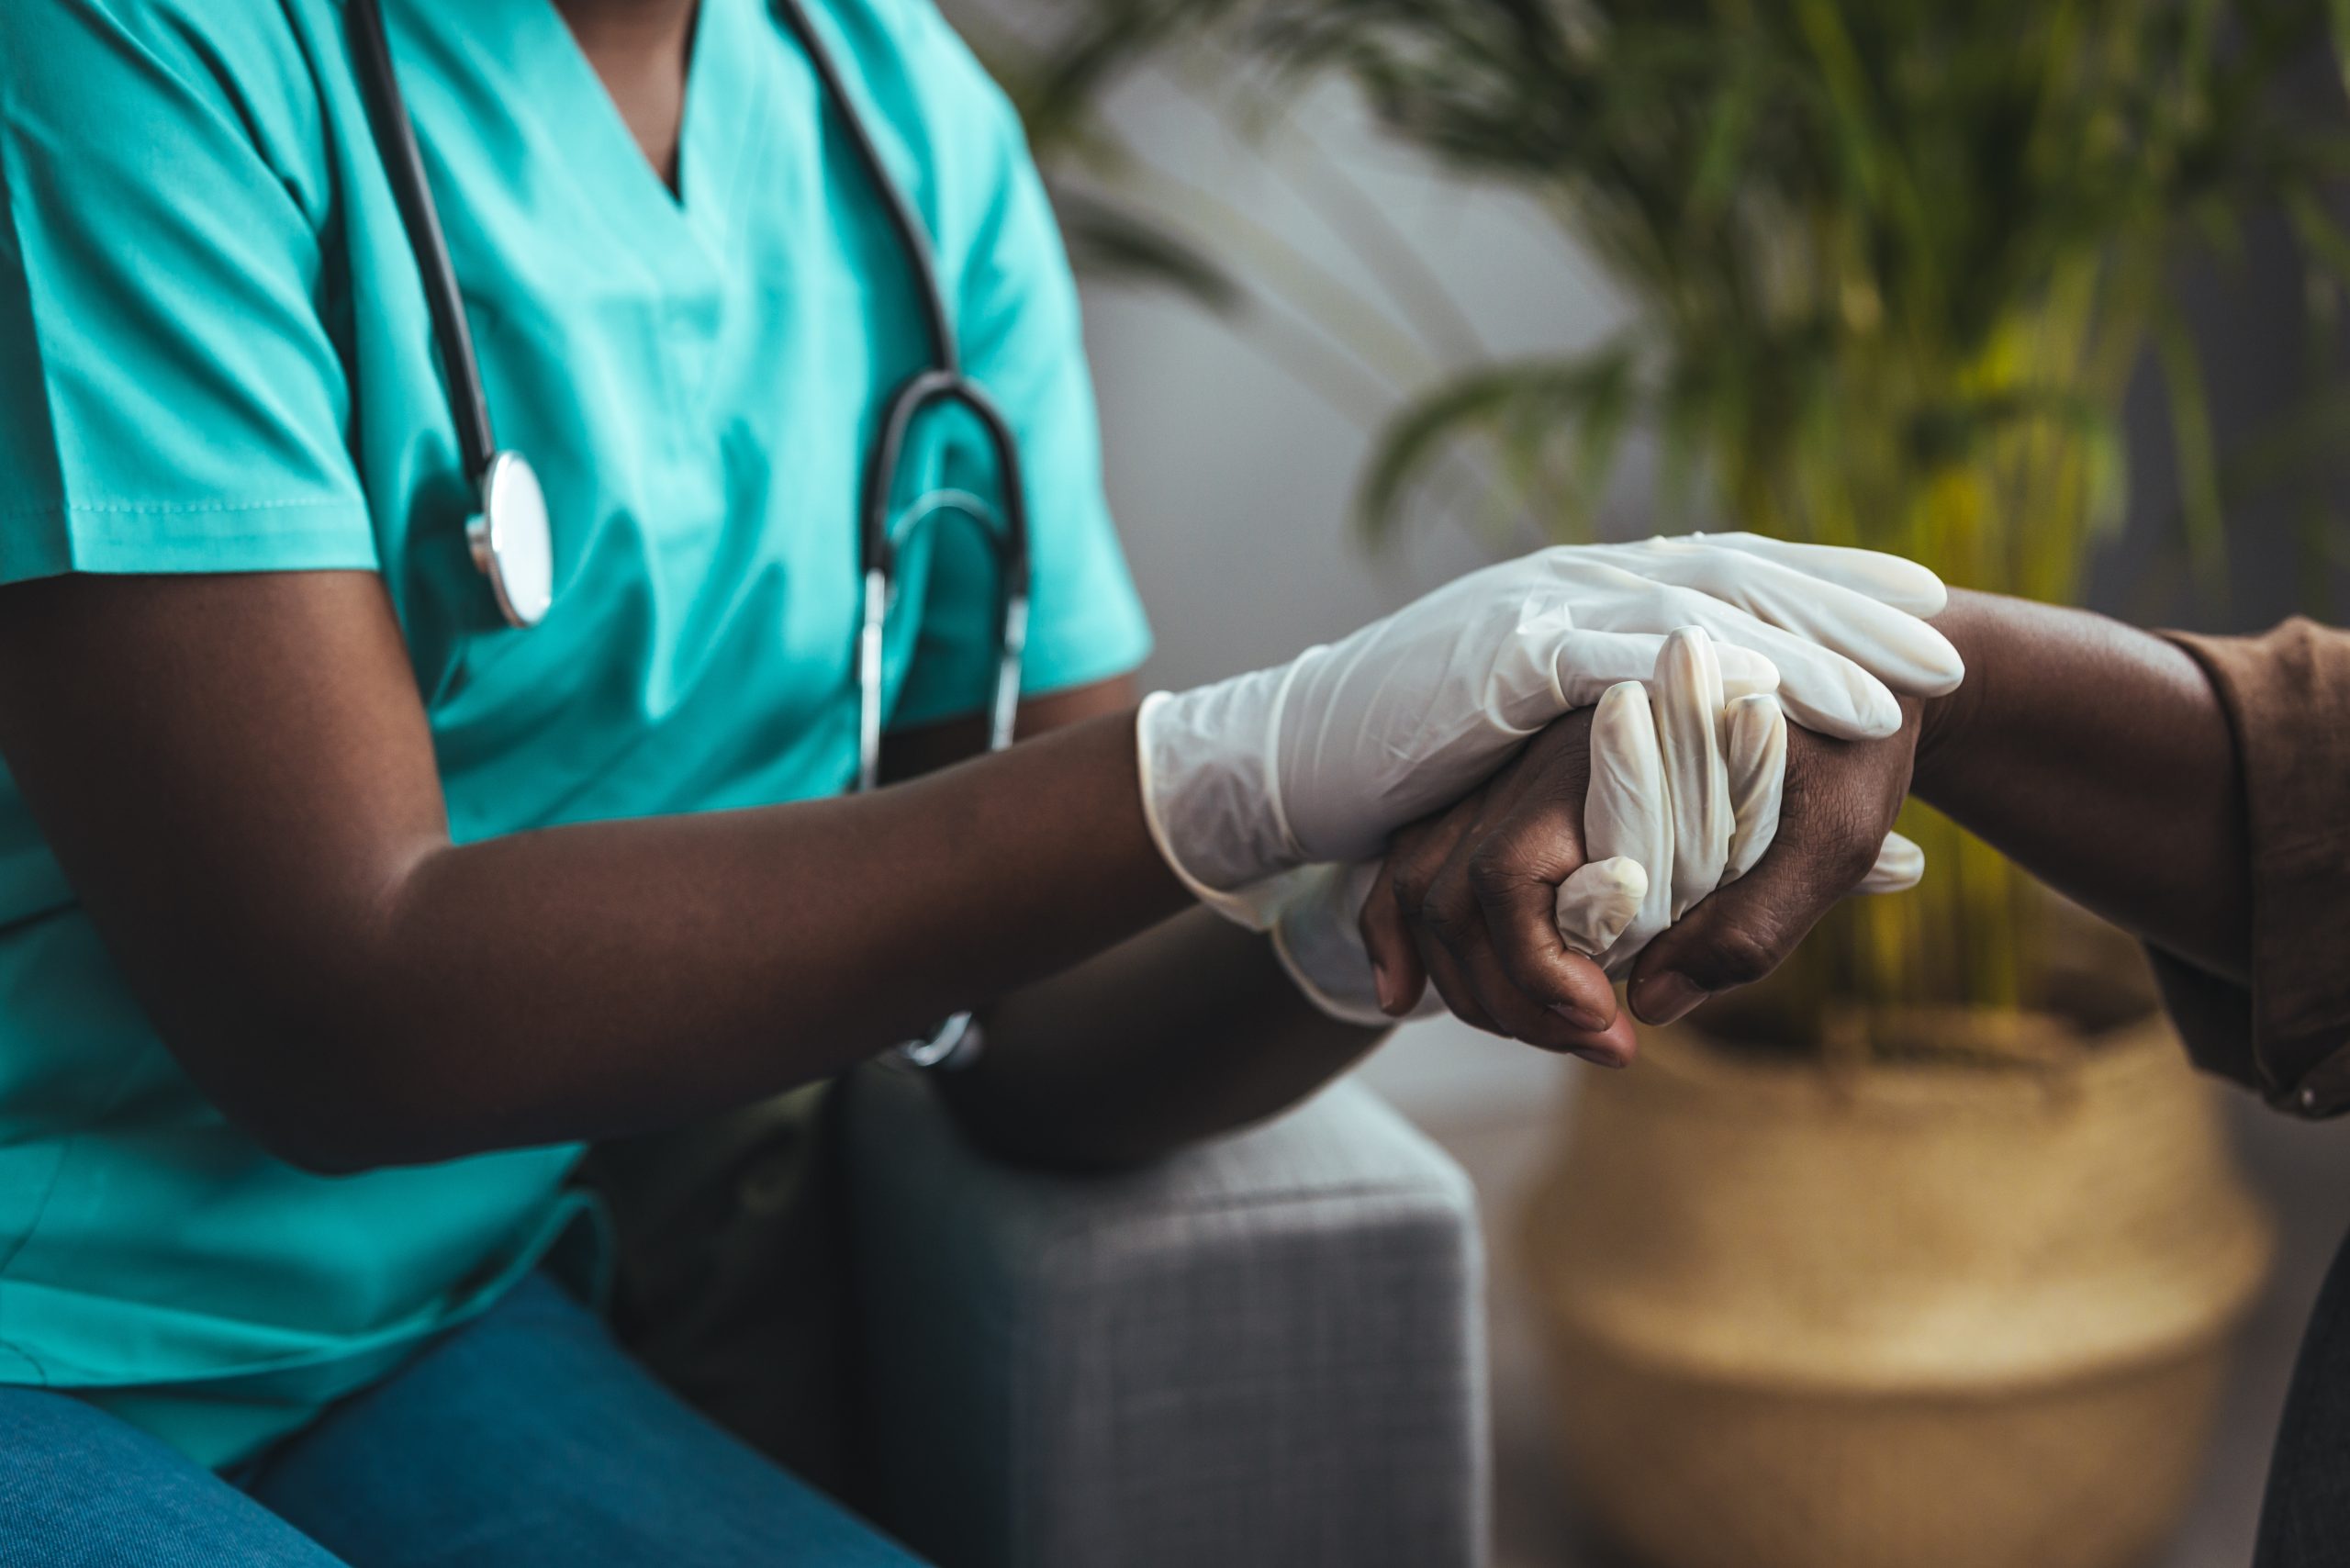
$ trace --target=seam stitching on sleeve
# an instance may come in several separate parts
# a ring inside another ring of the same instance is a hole
[[[325,510],[367,511],[366,502],[357,497],[348,498],[308,498],[247,501],[127,503],[58,502],[0,508],[0,518],[32,517],[68,517],[75,515],[182,515],[230,513],[278,510]]]

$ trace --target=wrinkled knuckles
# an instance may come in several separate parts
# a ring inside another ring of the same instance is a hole
[[[1396,906],[1407,919],[1417,920],[1426,902],[1433,877],[1415,866],[1391,866],[1384,879]]]
[[[1755,984],[1774,972],[1785,955],[1778,945],[1747,929],[1732,927],[1710,935],[1701,952],[1685,968],[1691,978],[1709,992]]]
[[[1415,916],[1417,925],[1451,951],[1474,932],[1482,912],[1463,881],[1438,890],[1422,904]]]
[[[1524,853],[1518,846],[1505,843],[1488,845],[1478,849],[1470,858],[1465,870],[1465,880],[1475,902],[1487,908],[1505,902],[1530,884],[1542,881],[1526,866]]]

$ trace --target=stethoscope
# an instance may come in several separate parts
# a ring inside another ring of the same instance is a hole
[[[1001,532],[983,528],[994,550],[1002,602],[995,682],[989,711],[988,746],[994,751],[1012,743],[1028,622],[1030,570],[1024,491],[1015,437],[990,397],[962,372],[951,315],[937,279],[925,229],[887,167],[800,0],[770,0],[805,51],[823,95],[834,106],[853,152],[880,202],[916,286],[931,351],[929,361],[889,395],[862,477],[858,521],[862,611],[853,658],[859,693],[857,790],[872,790],[880,782],[883,639],[899,545],[890,528],[890,489],[914,419],[933,405],[962,405],[977,420],[998,465],[1002,498]],[[465,528],[473,561],[487,579],[502,617],[516,629],[534,627],[549,613],[554,599],[553,543],[547,504],[535,473],[520,453],[498,448],[459,286],[413,128],[400,91],[378,0],[350,0],[355,62],[374,116],[383,162],[421,280],[465,475],[477,505]],[[953,1065],[972,1059],[980,1034],[968,1011],[947,1020],[930,1036],[898,1047],[903,1058],[923,1066]]]

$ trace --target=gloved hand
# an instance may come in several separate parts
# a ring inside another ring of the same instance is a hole
[[[1270,927],[1277,956],[1299,990],[1325,1014],[1343,1021],[1373,1027],[1445,1014],[1444,1001],[1432,987],[1424,991],[1415,1008],[1398,1017],[1382,1013],[1360,929],[1360,913],[1382,869],[1381,860],[1367,859],[1347,864],[1320,864],[1298,868],[1274,879],[1278,887],[1269,890],[1269,902],[1276,906]]]
[[[1911,612],[1939,607],[1942,587],[1930,573],[1891,556],[1731,536],[1546,550],[1464,577],[1333,645],[1310,649],[1288,665],[1145,702],[1138,722],[1138,751],[1146,815],[1162,855],[1196,894],[1232,917],[1262,929],[1278,907],[1276,890],[1251,887],[1299,865],[1368,858],[1395,828],[1460,797],[1540,725],[1653,668],[1667,630],[1695,624],[1711,632],[1724,693],[1778,692],[1789,710],[1817,729],[1849,739],[1890,734],[1901,713],[1885,682],[1920,695],[1953,689],[1964,668],[1949,644]]]
[[[1774,696],[1756,691],[1737,699],[1740,711],[1765,714],[1777,727],[1746,726],[1766,739],[1739,756],[1750,811],[1736,812],[1730,779],[1729,717],[1714,646],[1705,631],[1690,626],[1667,636],[1652,673],[1653,703],[1639,680],[1619,682],[1604,692],[1594,718],[1584,816],[1586,841],[1596,857],[1573,873],[1557,892],[1556,921],[1566,945],[1618,974],[1647,941],[1724,877],[1735,838],[1748,865],[1762,852],[1743,846],[1775,830],[1785,734]],[[1300,990],[1326,1014],[1360,1025],[1384,1023],[1360,928],[1360,913],[1376,874],[1376,862],[1314,867],[1284,874],[1264,891],[1277,909],[1272,926],[1277,954]],[[1408,1017],[1427,1016],[1444,1010],[1432,988]],[[1775,767],[1766,741],[1777,740]]]
[[[1605,692],[1594,715],[1583,833],[1592,862],[1568,879],[1560,890],[1556,914],[1562,939],[1617,974],[1655,935],[1725,879],[1734,858],[1742,868],[1758,857],[1775,831],[1785,723],[1774,698],[1764,692],[1727,699],[1711,640],[1702,629],[1677,630],[1666,642],[1650,685],[1625,681]],[[1627,913],[1631,885],[1617,861],[1642,868],[1641,894]],[[1728,744],[1734,732],[1740,749],[1733,757]]]
[[[1594,717],[1583,828],[1592,861],[1569,877],[1559,890],[1555,916],[1561,939],[1619,977],[1651,940],[1716,888],[1738,879],[1759,860],[1776,834],[1786,760],[1786,721],[1774,697],[1763,692],[1726,699],[1714,653],[1704,633],[1693,628],[1669,637],[1650,687],[1626,681],[1604,693]],[[1908,839],[1892,834],[1860,891],[1891,891],[1914,884],[1922,874],[1923,854]]]
[[[1706,632],[1691,626],[1668,635],[1650,682],[1622,681],[1604,693],[1594,716],[1583,830],[1592,858],[1559,887],[1555,920],[1565,945],[1620,977],[1651,939],[1716,888],[1738,879],[1760,859],[1777,832],[1786,756],[1786,721],[1774,695],[1762,691],[1727,699],[1715,648]],[[1283,874],[1266,888],[1277,953],[1300,990],[1325,1013],[1370,1026],[1393,1021],[1381,1011],[1359,918],[1377,875],[1375,862],[1345,866],[1316,865]],[[1915,884],[1923,868],[1916,845],[1894,834],[1861,890],[1882,891]],[[1431,1016],[1444,1010],[1432,989],[1405,1017]]]

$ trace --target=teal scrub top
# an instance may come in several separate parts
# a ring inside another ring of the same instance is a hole
[[[740,807],[841,792],[855,773],[856,493],[880,399],[925,356],[912,283],[802,51],[755,0],[703,0],[689,69],[677,194],[653,172],[549,0],[385,0],[392,39],[461,281],[500,440],[533,459],[554,516],[556,598],[540,629],[507,630],[466,554],[459,462],[418,277],[368,127],[339,0],[9,0],[0,28],[0,584],[56,574],[366,568],[387,582],[429,714],[453,834],[461,842],[564,822]],[[211,1465],[251,1453],[491,1300],[565,1229],[569,1147],[329,1179],[274,1160],[193,1088],[133,1000],[10,781],[0,775],[0,1382],[77,1389]],[[1072,280],[1014,115],[927,0],[816,0],[811,8],[889,163],[932,233],[968,367],[1006,409],[1024,452],[1035,571],[1026,689],[1069,688],[1133,669],[1148,635],[1105,509]],[[896,487],[901,517],[928,519],[904,553],[885,661],[888,710],[900,726],[979,709],[993,659],[995,582],[972,521],[995,514],[997,478],[973,428],[948,410],[921,427]]]

